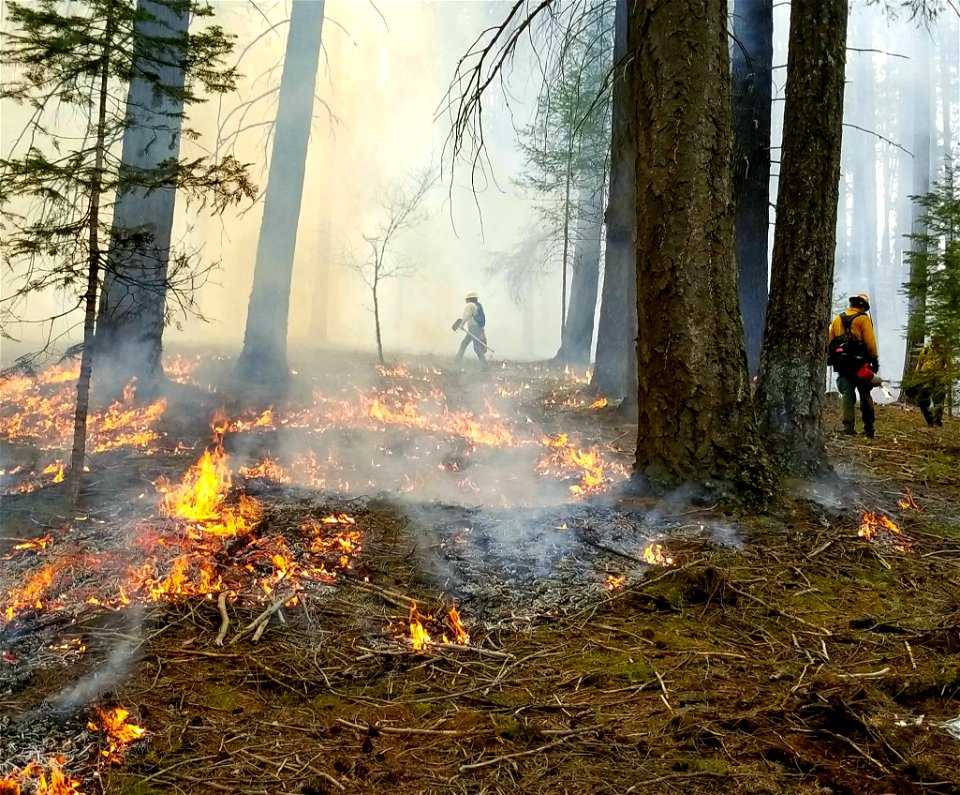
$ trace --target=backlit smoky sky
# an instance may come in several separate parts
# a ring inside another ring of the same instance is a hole
[[[537,262],[530,266],[538,275],[515,303],[504,278],[493,271],[504,256],[537,231],[536,199],[513,182],[524,167],[516,146],[516,130],[532,120],[541,79],[530,43],[524,41],[510,69],[508,89],[496,86],[484,107],[486,142],[493,171],[472,188],[469,168],[461,164],[453,174],[444,154],[451,121],[444,98],[458,62],[482,30],[504,18],[512,3],[480,0],[382,0],[375,5],[361,0],[328,0],[295,264],[289,336],[292,345],[314,349],[322,340],[335,347],[374,349],[369,291],[346,264],[381,217],[378,199],[412,173],[433,163],[443,175],[424,204],[430,218],[398,239],[395,252],[420,266],[411,277],[384,283],[382,293],[385,354],[390,358],[406,351],[450,356],[458,341],[449,328],[467,290],[478,290],[486,309],[490,344],[505,358],[544,358],[559,346],[560,280],[558,260],[544,272]],[[893,19],[877,5],[851,4],[845,121],[876,132],[912,151],[913,128],[896,109],[919,87],[930,92],[931,157],[934,170],[951,145],[944,129],[960,130],[956,64],[958,20],[948,10],[928,31],[905,19]],[[261,189],[266,188],[271,128],[284,53],[289,2],[215,1],[215,22],[237,37],[235,56],[243,76],[237,92],[191,110],[192,126],[202,138],[184,144],[184,155],[230,151],[252,166],[252,176]],[[842,201],[851,207],[872,161],[876,184],[875,240],[873,270],[851,272],[849,261],[840,264],[835,293],[873,291],[883,360],[893,368],[901,355],[904,302],[899,293],[901,249],[906,208],[895,197],[916,191],[903,183],[910,172],[910,154],[873,134],[848,126],[844,130]],[[183,318],[165,334],[166,345],[212,342],[239,350],[252,280],[262,201],[215,217],[179,205],[173,239],[221,267],[197,295],[205,320]],[[774,7],[774,146],[781,138],[789,4]],[[4,156],[9,155],[25,118],[23,109],[4,103],[0,139]],[[49,295],[33,297],[27,315],[40,319],[63,306],[63,296]],[[18,330],[26,345],[35,343],[39,330],[29,325]],[[917,53],[928,55],[928,78],[918,77]],[[863,100],[871,73],[873,112]],[[3,356],[6,362],[22,348],[7,344]],[[3,289],[8,290],[13,274],[5,272]],[[777,163],[770,186],[775,192]]]

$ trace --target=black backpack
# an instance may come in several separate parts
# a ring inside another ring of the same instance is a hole
[[[477,310],[474,316],[474,322],[481,328],[485,327],[485,316],[484,311],[481,304],[478,301],[476,304]]]
[[[837,371],[843,373],[855,373],[869,358],[865,343],[852,333],[852,324],[855,319],[865,314],[861,312],[853,315],[842,313],[840,315],[843,333],[828,344],[828,364]]]

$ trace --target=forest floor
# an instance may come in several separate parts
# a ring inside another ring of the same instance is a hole
[[[259,503],[255,530],[209,550],[223,583],[100,608],[86,603],[125,538],[127,556],[171,544],[173,519],[157,519],[154,481],[162,474],[175,483],[206,444],[209,415],[220,404],[239,417],[237,400],[188,384],[171,390],[157,449],[118,449],[94,457],[82,516],[64,510],[60,484],[4,496],[0,518],[0,591],[16,609],[0,619],[0,776],[59,753],[81,793],[498,793],[957,793],[960,779],[960,419],[927,430],[916,409],[880,406],[875,439],[830,435],[830,454],[841,479],[789,484],[777,505],[755,516],[685,504],[681,494],[661,502],[616,496],[617,465],[629,466],[635,427],[582,393],[582,378],[543,367],[508,365],[482,376],[423,363],[384,372],[363,384],[393,403],[367,405],[390,429],[295,421],[297,403],[333,376],[317,377],[268,422],[257,412],[223,439],[236,471],[228,503],[242,490]],[[606,486],[577,497],[577,471],[540,465],[552,454],[533,438],[562,433],[606,461]],[[257,462],[268,452],[294,468],[309,436],[313,459],[351,458],[350,467],[304,477],[237,476],[239,461]],[[97,725],[93,704],[126,707],[147,734],[111,749]],[[2,465],[43,463],[36,443],[6,439]],[[341,363],[330,371],[352,390],[369,365]],[[55,553],[61,564],[29,600],[21,594]],[[258,599],[237,585],[244,571],[264,573]],[[360,535],[320,538],[323,516]],[[859,535],[869,515],[891,522],[869,539]],[[447,611],[456,603],[470,639],[458,635]],[[409,625],[419,622],[432,639],[415,649]],[[49,549],[15,547],[50,534]],[[837,405],[829,400],[826,421],[839,426]],[[36,789],[37,777],[21,774],[25,793]],[[165,531],[141,544],[144,526]],[[336,577],[322,578],[316,554]],[[479,442],[481,429],[502,437]],[[482,427],[463,426],[468,412]]]

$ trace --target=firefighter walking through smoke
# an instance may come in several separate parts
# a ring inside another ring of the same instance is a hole
[[[864,294],[849,296],[849,308],[834,318],[830,326],[828,346],[828,363],[837,374],[837,385],[842,397],[842,415],[843,433],[855,436],[855,409],[858,394],[865,436],[873,439],[875,432],[875,409],[871,393],[872,388],[880,383],[877,374],[879,370],[878,351],[873,323],[868,313],[870,306],[869,297]]]
[[[456,358],[457,363],[461,362],[468,346],[472,341],[474,350],[483,367],[487,367],[486,353],[488,349],[485,331],[485,316],[482,306],[479,302],[477,293],[471,291],[466,294],[463,316],[455,321],[451,328],[455,331],[463,331],[465,335],[460,345]]]

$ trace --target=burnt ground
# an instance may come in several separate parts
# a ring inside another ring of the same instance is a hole
[[[418,499],[416,491],[343,495],[256,478],[242,485],[264,505],[263,524],[296,545],[295,528],[306,518],[347,511],[363,533],[363,551],[337,584],[304,589],[299,604],[276,612],[258,641],[235,635],[271,603],[228,602],[231,625],[223,647],[214,643],[222,622],[216,599],[199,596],[133,609],[100,611],[81,605],[65,612],[23,616],[0,629],[0,759],[10,766],[61,751],[85,793],[552,793],[955,793],[960,791],[960,741],[945,724],[960,715],[960,421],[928,431],[915,410],[880,406],[876,440],[836,436],[829,445],[842,481],[791,484],[781,503],[766,514],[742,516],[718,509],[599,495],[581,500],[553,499],[534,506]],[[103,540],[91,523],[124,528],[144,514],[135,498],[97,511],[119,489],[148,489],[157,472],[183,472],[190,460],[120,452],[102,460],[87,490],[91,509],[71,530],[94,558]],[[588,412],[540,394],[529,399],[523,410],[549,429],[575,428],[628,460],[631,430],[611,408]],[[101,736],[85,728],[91,701],[128,707],[149,733],[129,750],[121,766],[96,761]],[[64,512],[53,488],[3,499],[2,537],[32,538],[63,526]],[[455,600],[471,635],[469,647],[438,643],[416,652],[405,638],[411,599],[434,638],[449,631],[445,611]],[[879,511],[900,525],[907,539],[857,537],[863,511]],[[639,557],[651,542],[661,543],[674,562],[650,566]],[[909,487],[921,511],[897,506]],[[67,704],[64,697],[77,682],[93,684]],[[609,576],[625,576],[623,588],[607,590]],[[566,490],[544,481],[541,488],[555,496]],[[534,376],[518,369],[512,377],[530,384]],[[27,567],[22,554],[1,565]],[[169,439],[189,432],[171,426]],[[839,424],[833,404],[827,422]]]

